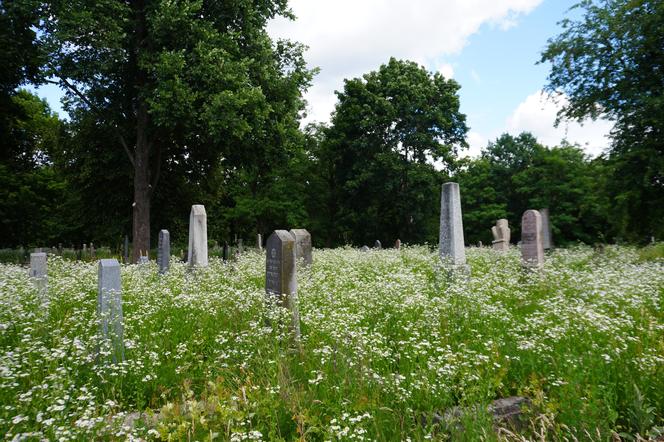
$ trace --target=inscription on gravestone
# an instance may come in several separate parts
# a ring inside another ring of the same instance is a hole
[[[158,265],[160,274],[164,274],[169,271],[170,265],[170,235],[168,230],[163,229],[159,231],[158,244],[157,261]]]
[[[544,262],[544,252],[541,234],[542,230],[541,215],[537,210],[527,210],[522,217],[522,224],[521,228],[522,232],[521,243],[522,263],[525,267],[532,268],[538,268],[542,266]]]

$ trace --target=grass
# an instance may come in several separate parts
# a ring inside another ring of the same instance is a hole
[[[471,277],[447,279],[436,254],[425,247],[407,247],[364,253],[349,248],[314,251],[314,267],[298,269],[298,291],[302,338],[298,346],[291,337],[289,311],[266,308],[264,289],[265,256],[251,250],[230,263],[212,257],[209,268],[192,272],[174,258],[169,274],[159,278],[155,264],[122,267],[126,361],[108,365],[97,353],[103,345],[96,331],[97,264],[50,258],[46,305],[22,266],[0,265],[0,431],[6,439],[119,440],[130,438],[177,440],[605,440],[655,437],[664,427],[664,259],[643,259],[643,251],[626,247],[609,247],[601,252],[587,248],[559,249],[549,255],[542,273],[523,273],[516,248],[502,255],[488,249],[468,248]],[[498,397],[525,395],[533,401],[533,411],[521,428],[496,428],[484,407]],[[458,425],[436,426],[429,417],[456,406],[477,411],[466,414]]]

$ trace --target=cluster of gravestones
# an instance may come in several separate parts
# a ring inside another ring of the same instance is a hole
[[[442,261],[456,269],[468,271],[466,262],[459,183],[450,182],[442,185],[439,243],[439,253]],[[521,232],[521,243],[522,265],[527,268],[541,268],[544,263],[544,250],[552,248],[552,236],[548,208],[539,210],[528,210],[522,215]],[[493,249],[501,252],[509,250],[510,232],[507,219],[500,219],[491,230],[494,238]]]

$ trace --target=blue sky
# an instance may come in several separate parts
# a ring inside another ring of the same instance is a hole
[[[298,18],[295,22],[277,18],[268,27],[274,38],[288,38],[305,43],[310,48],[306,56],[310,65],[322,69],[306,97],[309,103],[307,121],[327,121],[336,101],[334,90],[342,90],[344,78],[356,77],[377,68],[392,56],[416,61],[431,71],[439,71],[461,83],[461,109],[467,116],[467,122],[471,129],[468,135],[471,155],[476,155],[485,144],[505,132],[518,133],[524,130],[533,132],[543,144],[556,145],[564,138],[573,143],[580,143],[589,154],[595,155],[601,152],[608,142],[605,136],[612,126],[607,122],[587,122],[583,125],[566,123],[555,129],[553,123],[560,104],[541,96],[540,92],[545,85],[549,67],[545,64],[536,65],[547,40],[561,32],[557,22],[571,14],[565,12],[577,1],[569,0],[291,0],[290,5]],[[39,88],[38,93],[49,101],[53,109],[63,114],[59,100],[62,94],[56,85]]]

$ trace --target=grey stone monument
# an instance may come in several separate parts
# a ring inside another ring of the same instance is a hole
[[[539,210],[541,216],[542,230],[542,243],[545,250],[551,249],[553,247],[552,238],[552,233],[549,214],[549,208],[543,208]]]
[[[299,339],[300,334],[299,325],[299,316],[297,308],[296,251],[295,240],[291,234],[285,230],[275,230],[268,238],[266,244],[266,292],[268,296],[268,300],[291,310],[292,314],[293,329],[296,339]]]
[[[380,240],[376,240],[374,244],[374,248],[377,249],[382,249],[382,242],[381,244]]]
[[[207,226],[206,213],[205,209],[203,205],[193,205],[190,214],[189,232],[188,253],[188,264],[193,267],[204,267],[208,266]]]
[[[542,267],[544,262],[544,251],[542,241],[542,232],[541,215],[539,211],[535,210],[527,210],[522,217],[521,233],[522,237],[521,244],[522,263],[524,267],[536,269]]]
[[[442,185],[441,200],[440,231],[439,234],[439,254],[442,261],[457,266],[466,266],[466,261],[462,217],[459,186],[458,183],[450,182]]]
[[[500,219],[496,222],[496,226],[493,226],[491,230],[493,235],[494,239],[492,243],[493,249],[499,251],[508,251],[511,237],[511,232],[508,225],[508,220],[504,219]]]
[[[262,236],[259,232],[257,235],[257,239],[256,241],[258,250],[261,251],[263,250],[262,241]]]
[[[97,311],[100,321],[100,333],[102,338],[109,347],[110,355],[113,362],[124,361],[123,324],[121,286],[120,265],[116,259],[103,259],[99,261],[98,280],[98,298]]]
[[[160,275],[167,273],[170,267],[170,235],[168,230],[163,229],[159,231],[158,242],[157,261]]]
[[[237,242],[238,250],[238,254],[239,254],[243,253],[244,249],[243,248],[243,241],[240,237]]]
[[[94,245],[92,241],[90,244],[90,254],[93,259],[95,258],[96,251]]]
[[[369,252],[370,250],[370,248],[366,245],[364,245],[360,250],[363,252]]]
[[[47,254],[43,252],[38,252],[36,253],[30,253],[30,265],[29,276],[34,279],[34,283],[38,290],[41,296],[46,289],[47,285]]]
[[[295,249],[296,259],[300,260],[301,258],[303,261],[305,266],[309,266],[313,263],[312,252],[312,245],[311,236],[309,232],[305,229],[291,229],[290,233],[293,237],[295,241]]]
[[[395,248],[396,250],[400,250],[401,248],[401,243],[400,239],[397,239],[395,243]]]

